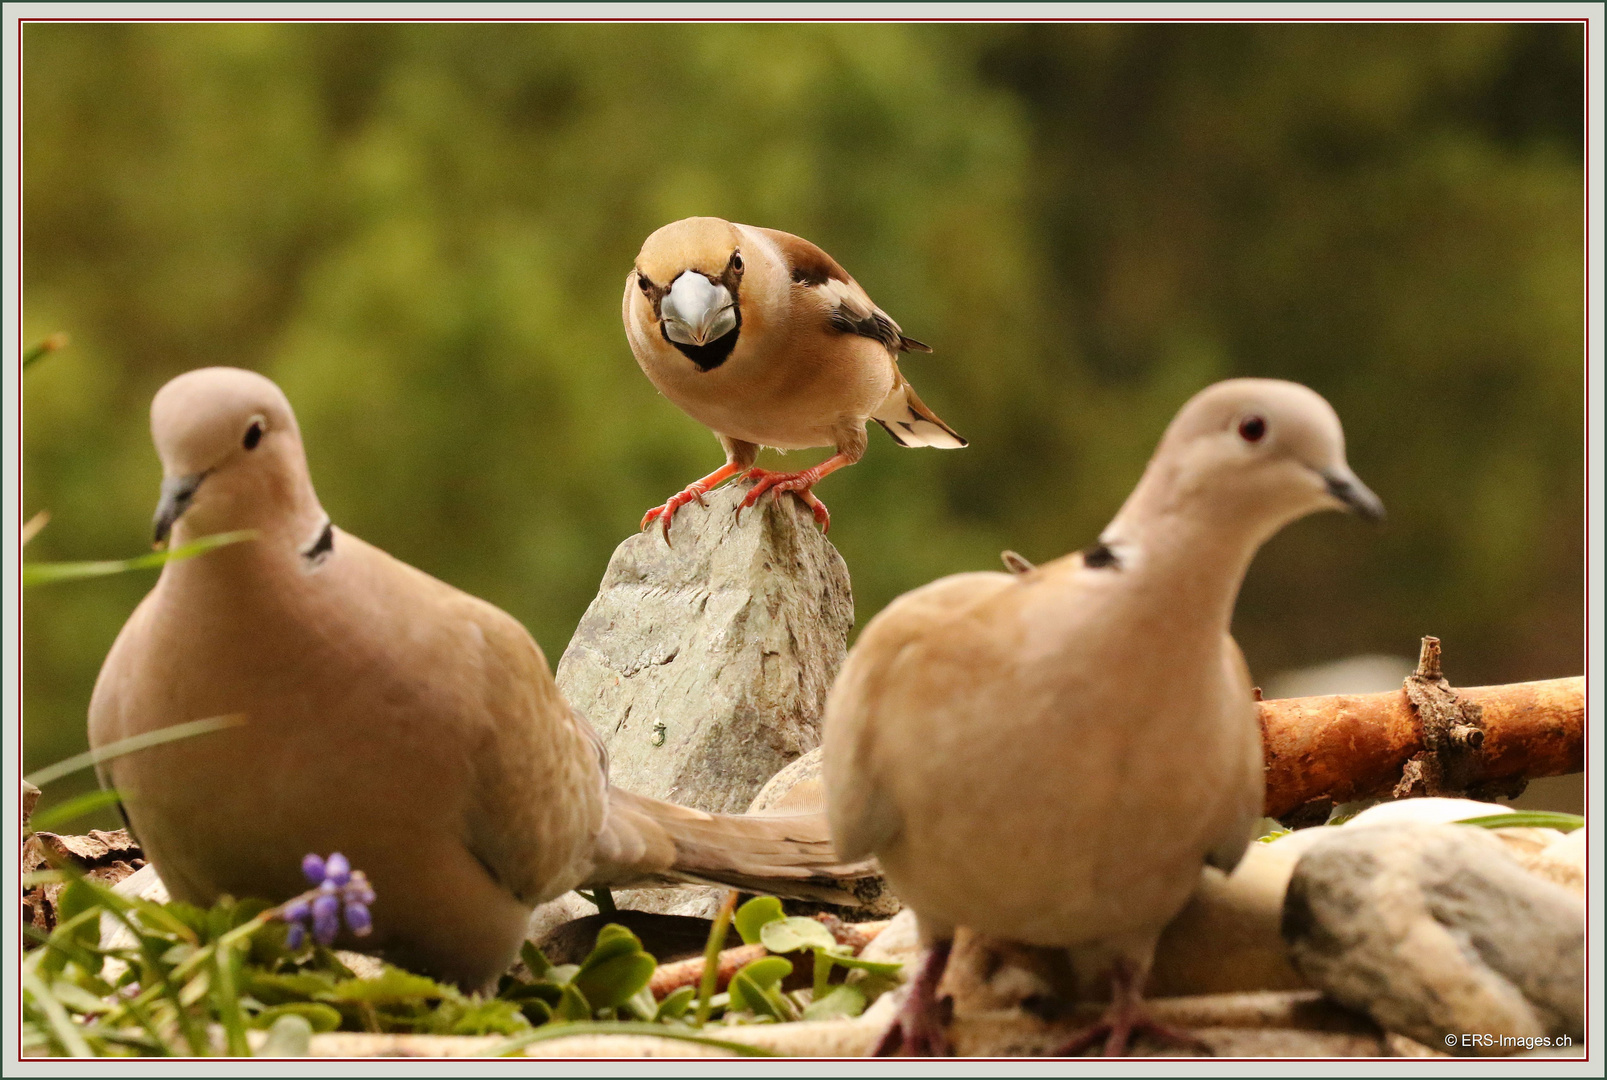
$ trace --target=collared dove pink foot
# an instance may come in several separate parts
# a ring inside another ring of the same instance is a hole
[[[1140,995],[1158,936],[1193,891],[1204,863],[1231,871],[1252,839],[1264,799],[1262,754],[1249,674],[1228,630],[1238,589],[1257,548],[1283,526],[1316,510],[1348,509],[1379,518],[1383,506],[1346,465],[1341,425],[1329,404],[1306,387],[1278,380],[1232,380],[1207,388],[1185,405],[1168,429],[1136,489],[1092,548],[1013,573],[966,573],[939,580],[898,599],[866,625],[827,700],[823,766],[831,831],[843,858],[878,857],[894,890],[914,911],[936,963],[917,978],[882,1050],[945,1053],[935,994],[948,944],[956,926],[1035,945],[1066,948],[1081,982],[1112,986],[1112,1004],[1101,1024],[1065,1049],[1078,1053],[1104,1038],[1106,1054],[1122,1054],[1132,1033],[1171,1036],[1146,1020]]]
[[[532,907],[577,886],[697,882],[803,897],[843,899],[838,883],[875,872],[868,861],[845,865],[833,852],[823,814],[754,818],[712,815],[610,789],[605,752],[589,724],[563,701],[537,644],[515,619],[332,526],[312,487],[295,418],[283,393],[265,377],[237,369],[207,368],[175,378],[152,404],[152,433],[165,471],[155,536],[181,544],[205,535],[250,529],[257,537],[168,565],[112,645],[88,710],[93,747],[196,718],[243,714],[245,724],[107,761],[101,779],[121,793],[131,825],[174,898],[209,905],[222,894],[282,901],[304,889],[299,869],[304,854],[340,851],[367,874],[376,892],[372,937],[345,943],[473,990],[491,982],[513,961]]]

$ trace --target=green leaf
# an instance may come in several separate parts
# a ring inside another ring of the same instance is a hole
[[[243,990],[251,996],[271,1006],[281,1004],[311,1000],[322,996],[333,990],[337,979],[327,973],[308,971],[284,973],[274,973],[248,968],[243,980]]]
[[[51,991],[60,1003],[71,1011],[80,1014],[95,1015],[113,1011],[115,1006],[64,978],[55,980],[50,987]]]
[[[633,995],[619,1006],[620,1011],[639,1020],[650,1022],[656,1018],[657,1012],[657,1003],[649,987],[645,984]]]
[[[69,758],[28,775],[23,779],[40,787],[62,777],[118,757],[154,746],[245,724],[247,720],[243,714],[231,714],[175,724],[111,743],[104,746]]]
[[[628,929],[617,924],[610,923],[602,927],[598,933],[593,949],[582,963],[582,971],[591,966],[602,963],[614,958],[641,951],[640,940]]]
[[[593,1012],[592,1008],[583,994],[572,984],[566,982],[562,987],[562,997],[553,1012],[554,1020],[573,1022],[591,1020]]]
[[[830,949],[836,946],[836,940],[825,926],[813,919],[802,917],[788,917],[764,923],[760,929],[760,941],[772,953],[784,953],[806,948]]]
[[[803,1011],[802,1020],[825,1020],[851,1018],[860,1015],[866,1005],[865,996],[858,987],[846,985],[838,985],[823,997],[812,1002]]]
[[[794,970],[791,962],[781,957],[767,956],[747,964],[732,977],[728,990],[731,1010],[752,1012],[757,1016],[767,1016],[779,1020],[793,1020],[792,1011],[777,990],[778,984]]]
[[[258,1056],[265,1058],[305,1057],[310,1055],[310,1039],[315,1030],[332,1030],[318,1028],[305,1014],[287,1013],[277,1016],[268,1029],[268,1034],[259,1051]],[[336,1012],[336,1023],[340,1016]]]
[[[1462,819],[1454,823],[1490,828],[1550,828],[1565,832],[1571,832],[1586,825],[1582,816],[1559,812],[1539,811],[1517,811],[1512,813],[1491,815]]]
[[[511,1035],[525,1030],[531,1025],[517,1003],[493,998],[473,998],[465,1002],[441,1034],[456,1035],[487,1035],[494,1034]]]
[[[845,946],[835,946],[824,951],[832,958],[833,962],[849,968],[854,968],[878,975],[887,976],[895,976],[899,974],[903,965],[896,962],[879,962],[864,960],[856,956]]]
[[[62,581],[105,576],[158,567],[170,562],[188,559],[221,547],[257,538],[256,530],[242,530],[200,538],[180,547],[121,560],[38,563],[27,563],[22,566],[22,583],[25,587]]]
[[[366,1003],[375,1005],[424,1002],[461,997],[458,991],[425,977],[387,966],[380,976],[370,979],[350,979],[339,981],[331,988],[318,995],[320,1000],[338,1003]]]
[[[549,1022],[553,1017],[553,1013],[550,1003],[539,998],[532,997],[515,1002],[530,1024],[538,1027]]]
[[[31,999],[41,1016],[45,1027],[66,1055],[77,1057],[92,1057],[93,1053],[78,1027],[71,1019],[64,1008],[41,979],[25,964],[22,975],[25,1002]]]
[[[72,933],[74,940],[88,946],[98,945],[99,940],[99,927],[98,918],[77,921],[79,916],[84,915],[100,907],[99,900],[92,885],[86,879],[78,878],[70,883],[59,895],[56,902],[58,929],[69,923],[74,924]]]
[[[653,957],[642,950],[639,939],[627,928],[614,924],[607,924],[600,930],[595,946],[571,980],[573,984],[595,1008],[612,1008],[623,1004],[646,986],[657,965]]]
[[[733,921],[744,943],[750,945],[760,943],[762,928],[765,924],[785,917],[780,900],[774,897],[762,896],[751,899],[736,911]]]
[[[539,980],[547,977],[553,966],[533,941],[527,941],[521,946],[520,955],[533,978]]]
[[[312,1032],[322,1033],[336,1030],[341,1024],[342,1014],[331,1005],[313,1001],[297,1001],[273,1006],[263,1010],[252,1019],[251,1026],[258,1029],[271,1029],[279,1019],[288,1016],[298,1016],[307,1022]]]
[[[521,1004],[533,1000],[539,1000],[550,1006],[556,1006],[562,998],[562,986],[551,982],[542,982],[538,983],[521,983],[507,988],[498,996]]]
[[[696,992],[692,986],[683,986],[671,992],[658,1004],[653,1018],[654,1022],[661,1022],[680,1019],[685,1016],[696,996]]]

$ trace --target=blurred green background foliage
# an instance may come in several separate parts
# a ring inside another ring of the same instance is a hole
[[[278,379],[297,408],[319,493],[338,524],[518,616],[556,663],[612,552],[647,509],[722,460],[714,438],[656,393],[634,364],[618,318],[622,284],[641,241],[661,223],[698,213],[798,232],[832,252],[933,356],[904,360],[924,399],[973,442],[966,451],[900,450],[874,430],[867,459],[822,484],[863,622],[901,592],[953,571],[995,567],[1004,546],[1040,561],[1087,544],[1115,511],[1176,407],[1208,382],[1237,374],[1294,378],[1329,396],[1346,424],[1353,467],[1389,504],[1384,529],[1328,514],[1285,530],[1251,568],[1235,626],[1256,675],[1362,652],[1413,654],[1420,633],[1444,637],[1448,675],[1463,685],[1576,674],[1583,669],[1583,31],[1571,25],[29,25],[24,30],[24,337],[68,331],[73,344],[27,373],[24,400],[24,509],[54,514],[29,559],[117,558],[145,549],[160,473],[146,430],[148,399],[167,378],[205,364],[248,366]],[[26,765],[37,766],[83,747],[86,704],[101,658],[153,576],[149,574],[39,588],[25,596]]]

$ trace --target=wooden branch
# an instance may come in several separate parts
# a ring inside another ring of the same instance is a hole
[[[1267,700],[1259,703],[1266,763],[1266,815],[1277,819],[1316,800],[1329,799],[1336,803],[1388,794],[1400,784],[1405,766],[1427,750],[1423,723],[1405,689],[1382,693]],[[1479,784],[1524,780],[1583,771],[1584,693],[1582,676],[1552,680],[1455,690],[1454,695],[1475,708],[1482,721],[1482,743],[1476,748]]]
[[[660,965],[650,979],[649,988],[656,999],[661,999],[671,992],[683,986],[698,986],[705,969],[704,957],[694,957],[686,960]],[[832,932],[838,943],[848,945],[856,954],[877,937],[891,920],[854,924],[844,923],[830,915],[818,918]],[[720,951],[716,989],[725,990],[733,974],[744,965],[769,954],[762,944],[736,946]]]
[[[654,972],[648,985],[655,998],[661,999],[671,992],[684,986],[696,987],[700,982],[705,969],[705,959],[701,956],[660,966]],[[720,952],[717,973],[716,991],[725,989],[734,973],[747,963],[769,955],[763,944],[731,947]]]

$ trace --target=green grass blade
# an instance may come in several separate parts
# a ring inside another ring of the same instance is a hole
[[[64,348],[69,342],[68,334],[58,331],[27,349],[24,353],[22,359],[22,369],[27,369],[50,354]]]
[[[69,1016],[66,1010],[32,969],[25,966],[22,975],[24,992],[33,999],[36,1005],[43,1014],[51,1031],[69,1056],[78,1057],[91,1057],[95,1056],[79,1030]]]
[[[212,985],[214,1003],[226,1035],[227,1054],[237,1057],[251,1057],[252,1053],[247,1039],[245,1022],[237,991],[234,971],[236,952],[232,941],[223,940],[215,952],[215,970]]]
[[[82,794],[34,816],[30,824],[32,831],[55,831],[54,827],[105,807],[117,804],[120,800],[120,794],[114,789],[103,789]]]
[[[30,586],[60,581],[113,575],[131,571],[159,567],[169,562],[191,558],[220,547],[256,538],[259,534],[254,530],[241,530],[201,538],[176,548],[122,560],[38,563],[24,564],[22,568],[22,585]]]
[[[76,755],[27,775],[24,779],[39,787],[78,771],[127,754],[165,743],[246,724],[245,714],[230,714],[224,716],[205,718],[169,726],[114,742],[100,748]]]
[[[706,944],[704,959],[704,969],[700,981],[697,1008],[695,1014],[695,1024],[699,1029],[707,1023],[712,1009],[712,998],[717,982],[720,953],[722,949],[735,911],[738,892],[731,889],[722,904],[712,925]]]
[[[742,1056],[769,1057],[777,1056],[762,1048],[743,1043],[712,1038],[676,1026],[628,1021],[580,1022],[552,1023],[514,1037],[488,1051],[488,1056],[497,1057],[512,1055],[537,1042],[577,1035],[625,1035],[658,1037],[696,1043],[727,1050]]]
[[[1551,828],[1568,833],[1584,826],[1586,820],[1580,816],[1566,813],[1545,811],[1517,811],[1512,813],[1491,815],[1462,819],[1454,823],[1491,828]]]

